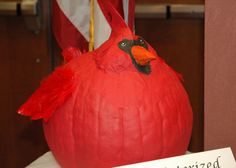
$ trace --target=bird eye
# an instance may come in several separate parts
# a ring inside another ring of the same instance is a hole
[[[143,39],[139,39],[140,44],[144,44],[144,40]]]
[[[128,50],[131,44],[131,40],[124,39],[118,43],[119,48],[123,50],[124,52],[125,50],[126,52],[127,48]]]
[[[124,42],[123,42],[122,41],[120,45],[123,47],[124,47],[128,44]]]

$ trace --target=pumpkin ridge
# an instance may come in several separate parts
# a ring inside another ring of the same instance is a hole
[[[85,165],[83,164],[87,161],[80,158],[82,155],[82,158],[86,156],[82,154],[84,150],[86,140],[85,137],[85,115],[86,111],[85,104],[85,99],[83,99],[89,88],[87,88],[91,85],[91,81],[87,76],[81,75],[80,78],[80,80],[78,77],[78,81],[79,81],[76,89],[75,92],[77,95],[75,98],[75,103],[73,108],[75,109],[73,113],[73,118],[72,122],[73,126],[73,135],[75,139],[76,137],[75,145],[76,153],[75,153],[78,164],[79,165]],[[93,64],[89,64],[89,66],[88,66],[81,71],[81,74],[82,74],[86,71],[88,74],[88,75],[92,73],[91,71],[94,69],[93,66]],[[79,122],[79,126],[78,128],[78,124]]]
[[[121,131],[121,150],[120,148],[121,152],[120,159],[121,163],[124,163],[125,159],[124,161],[124,150],[125,144],[124,140],[125,140],[124,134],[125,136],[124,129],[124,107],[119,107],[118,112],[119,110],[120,121],[121,119],[120,123]],[[121,84],[123,81],[123,79],[121,74],[119,74],[116,87],[117,90],[120,86],[121,88]],[[125,94],[122,88],[121,90],[123,95],[125,95]]]
[[[180,101],[181,99],[181,102],[177,102],[177,98],[179,94],[180,96],[180,91],[183,90],[185,90],[181,87],[180,82],[177,82],[177,80],[174,84],[175,88],[176,88],[174,93],[173,89],[172,92],[175,95],[172,98],[177,108],[176,108],[178,115],[177,113],[178,120],[177,118],[178,127],[179,128],[177,128],[181,136],[182,135],[183,135],[184,132],[183,131],[181,128],[183,128],[183,122],[181,122],[181,110],[183,113],[182,107],[181,109],[182,103],[180,103],[184,101],[182,96],[180,100],[180,97],[178,100]]]
[[[88,119],[88,116],[86,115],[87,111],[86,109],[87,109],[85,106],[86,102],[85,100],[87,99],[83,99],[82,103],[80,104],[83,104],[82,113],[82,120],[83,124],[82,125],[83,135],[82,133],[83,137],[83,142],[82,140],[83,145],[82,145],[83,147],[86,146],[86,139],[87,141],[86,137],[87,138],[86,132],[89,132],[84,130],[88,129],[86,127],[86,123]],[[95,78],[94,79],[95,74],[94,71],[90,71],[90,73],[88,74],[90,74],[92,78],[89,79],[87,84],[85,88],[84,87],[83,97],[89,97],[86,95],[88,95],[90,90],[93,86]],[[86,164],[90,165],[92,163],[87,164],[89,163]],[[91,147],[87,147],[85,148],[89,148]],[[94,76],[92,75],[93,73],[94,75]],[[87,159],[87,155],[86,158]],[[85,161],[87,162],[87,160]]]
[[[155,100],[157,99],[153,99],[151,95],[151,99],[148,100],[151,101],[152,106],[151,107],[151,113],[153,120],[154,118],[154,122],[156,130],[157,131],[155,131],[158,136],[158,130],[162,131],[161,132],[161,137],[164,137],[163,136],[163,122],[162,118],[163,118],[161,114],[162,113],[160,113],[161,117],[161,120],[160,121],[162,122],[161,125],[161,129],[159,129],[158,124],[158,119],[157,112],[159,112],[160,112],[159,106],[158,107],[157,103],[154,103],[153,105],[153,100]],[[146,76],[141,75],[143,74],[138,74],[140,79],[141,80],[142,80],[143,84],[143,86],[144,84],[147,89],[146,90],[150,91],[151,89],[151,94],[152,96],[154,92],[153,90],[150,86],[150,83],[146,81],[146,77],[145,79]],[[162,155],[162,151],[163,147],[160,147],[162,148],[157,151],[161,153],[158,155]],[[161,138],[160,141],[161,139],[161,146],[163,146],[163,139]],[[154,105],[157,109],[157,111],[154,111]],[[158,110],[159,108],[159,111]]]
[[[124,111],[123,107],[122,110],[120,107],[119,112],[121,120],[121,124],[122,138],[121,154],[121,161],[123,164],[124,160],[124,116],[123,115]]]
[[[100,129],[101,124],[100,117],[101,113],[100,110],[98,110],[97,115],[97,128],[98,126],[97,130],[98,129],[97,133],[97,137],[96,150],[97,148],[96,154],[99,161],[101,160],[100,155],[100,139],[101,127]],[[101,109],[102,104],[100,103],[102,103],[100,99],[99,105],[99,109]]]
[[[97,129],[98,129],[97,133],[96,137],[97,136],[96,151],[96,156],[98,157],[98,161],[100,159],[99,156],[99,152],[100,138],[100,118],[99,120],[100,116],[100,109],[99,111],[98,109],[97,116]],[[99,109],[101,108],[101,100],[99,103]]]
[[[153,120],[154,118],[155,127],[156,131],[155,131],[157,135],[157,138],[158,136],[157,132],[158,134],[158,130],[161,130],[161,133],[162,131],[162,129],[159,129],[158,124],[157,121],[158,121],[158,117],[156,113],[160,111],[155,111],[154,110],[154,105],[156,108],[159,106],[155,106],[157,104],[153,102],[155,101],[154,100],[152,97],[150,100],[152,105],[151,108],[151,112]],[[161,140],[161,147],[163,144],[162,139]],[[155,146],[157,144],[155,141]],[[150,94],[153,95],[153,92]],[[161,138],[162,137],[162,133],[161,134]],[[158,110],[160,108],[156,109]],[[159,150],[158,152],[160,152]],[[162,154],[161,152],[160,154]]]
[[[141,160],[145,159],[144,158],[144,140],[142,128],[142,123],[140,122],[142,122],[141,118],[140,114],[141,116],[140,112],[140,108],[136,109],[138,110],[138,120],[139,130],[141,137],[140,137],[142,149],[142,153]]]
[[[164,120],[163,111],[161,107],[161,100],[160,100],[156,103],[158,104],[158,108],[160,111],[161,121],[160,119],[161,123],[161,130],[160,128],[161,132],[161,138],[162,136],[161,140],[162,142],[161,155],[160,155],[162,158],[165,152],[165,142],[167,142],[163,139],[165,138],[164,135],[164,126],[163,128],[164,124]]]
[[[76,149],[76,145],[75,140],[76,142],[75,127],[75,122],[76,116],[75,118],[75,113],[72,113],[72,129],[73,143],[74,149]],[[75,98],[75,100],[73,106],[73,111],[75,111],[78,98],[79,94],[77,94]],[[80,86],[79,84],[76,88],[75,93],[78,93],[79,87]],[[77,158],[77,154],[75,151],[75,158]]]
[[[176,117],[177,116],[179,115],[179,111],[177,107],[179,106],[179,102],[177,102],[176,97],[179,97],[177,95],[177,91],[176,90],[178,90],[177,87],[178,88],[176,84],[175,86],[175,90],[176,91],[170,90],[170,96],[169,94],[168,98],[170,101],[168,102],[172,102],[172,105],[176,107],[175,109],[175,113],[177,113]],[[180,132],[180,127],[178,118],[176,118],[176,128],[177,126],[176,131]],[[170,103],[169,106],[170,108]]]
[[[100,148],[101,134],[101,119],[100,121],[101,117],[101,112],[102,111],[98,110],[97,117],[98,123],[97,128],[98,126],[97,130],[98,128],[97,135],[97,142],[96,146],[97,152],[96,150],[97,159],[98,161],[102,161],[102,158],[100,156],[100,152],[101,146]],[[100,82],[106,80],[105,77],[106,72],[99,69],[100,71],[98,72],[103,74],[104,75],[100,75]],[[104,107],[103,102],[103,100],[102,102],[100,98],[99,101],[100,101],[99,104],[99,108],[100,110],[103,105]],[[103,88],[99,88],[102,90],[103,90]]]
[[[97,131],[96,129],[96,134],[95,136],[97,141],[96,142],[96,146],[95,144],[96,152],[95,150],[96,156],[96,160],[100,161],[99,153],[100,139],[100,131],[101,133],[100,127],[101,123],[100,125],[100,110],[97,110],[96,115],[96,127]],[[102,103],[100,98],[99,100],[98,98],[99,102],[98,105],[98,109],[101,109],[101,105],[102,107],[101,103]]]

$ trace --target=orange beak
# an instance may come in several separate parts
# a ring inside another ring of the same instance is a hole
[[[134,57],[134,58],[137,63],[138,64],[142,66],[145,66],[146,65],[151,61],[156,59],[156,56],[154,55],[146,49],[140,46],[134,46],[131,48],[131,52]]]

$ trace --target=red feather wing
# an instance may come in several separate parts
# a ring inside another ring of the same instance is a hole
[[[23,115],[30,116],[32,120],[40,119],[44,119],[44,121],[46,121],[52,116],[56,109],[60,106],[69,98],[73,91],[74,87],[74,72],[69,68],[65,66],[63,67],[58,68],[53,72],[54,73],[44,80],[42,82],[40,86],[27,101],[27,102],[22,105],[18,111],[18,113]]]

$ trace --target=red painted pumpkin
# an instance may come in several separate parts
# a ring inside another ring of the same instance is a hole
[[[184,154],[187,149],[191,133],[192,123],[192,112],[188,97],[183,87],[177,74],[161,60],[149,44],[140,37],[133,35],[122,19],[110,4],[105,4],[101,3],[101,7],[105,9],[107,19],[112,19],[111,23],[112,33],[108,41],[99,48],[93,52],[82,54],[77,50],[72,48],[64,51],[64,56],[68,62],[55,70],[47,79],[43,81],[40,87],[20,109],[19,113],[30,116],[34,119],[44,118],[44,129],[47,142],[55,157],[63,168],[107,168],[116,166],[157,159]]]

